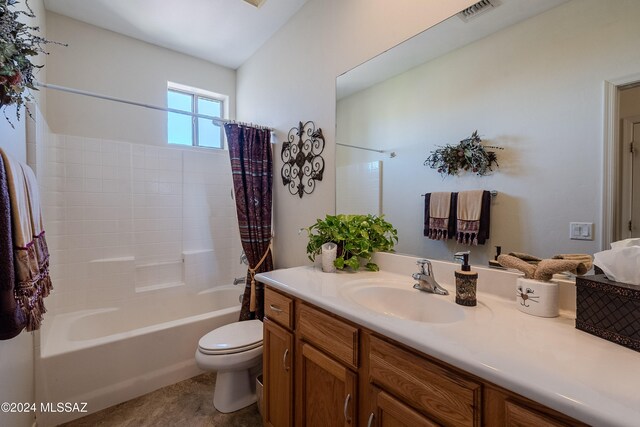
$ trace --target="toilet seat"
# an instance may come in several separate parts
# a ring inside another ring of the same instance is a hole
[[[215,355],[234,354],[244,352],[262,346],[263,336],[263,326],[261,320],[248,320],[250,321],[235,322],[216,329],[203,336],[199,341],[198,348],[201,353],[209,355]]]

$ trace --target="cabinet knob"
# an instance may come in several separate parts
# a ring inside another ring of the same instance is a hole
[[[372,427],[375,416],[374,412],[371,412],[371,413],[368,420],[367,427]]]
[[[346,422],[349,423],[351,422],[351,418],[352,417],[348,416],[348,409],[351,398],[351,394],[349,392],[346,397],[343,410],[344,416]]]
[[[286,361],[289,350],[290,349],[286,348],[284,353],[283,356],[282,362],[283,364],[283,368],[285,372],[287,372],[289,371],[289,367],[287,366]]]

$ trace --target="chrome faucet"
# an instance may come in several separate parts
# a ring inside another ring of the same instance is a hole
[[[236,286],[239,284],[244,283],[245,283],[246,279],[246,276],[242,277],[239,277],[234,279],[233,281],[233,285]]]
[[[440,295],[447,295],[450,293],[438,284],[433,274],[431,262],[426,259],[418,259],[417,264],[420,268],[420,272],[412,274],[413,279],[419,281],[413,285],[414,288],[423,291]],[[427,268],[425,272],[425,264]]]

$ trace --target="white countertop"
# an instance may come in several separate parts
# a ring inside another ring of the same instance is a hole
[[[464,319],[451,323],[425,323],[381,315],[343,296],[344,289],[355,280],[387,281],[400,286],[406,282],[406,289],[411,289],[414,282],[410,274],[417,271],[412,265],[415,259],[410,257],[387,255],[387,261],[378,262],[385,271],[349,273],[323,273],[318,267],[308,266],[277,270],[256,275],[256,279],[284,292],[302,299],[404,344],[584,422],[596,426],[640,426],[640,353],[615,344],[578,330],[574,326],[574,316],[566,312],[558,318],[540,318],[520,312],[516,309],[514,279],[517,274],[480,269],[480,279],[478,285],[478,307],[461,307],[465,312]],[[417,298],[443,298],[455,301],[453,274],[449,278],[447,263],[442,263],[444,267],[434,265],[435,276],[439,283],[451,293],[447,296],[434,295],[415,290]],[[399,274],[396,268],[385,269],[390,263],[401,265],[407,274]],[[491,279],[492,285],[483,280],[483,274]],[[501,289],[494,293],[498,281]],[[512,294],[513,301],[504,297]]]

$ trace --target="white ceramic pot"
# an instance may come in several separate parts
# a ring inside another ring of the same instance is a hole
[[[518,309],[523,312],[531,315],[543,317],[555,317],[559,315],[559,289],[557,283],[522,278],[518,278],[516,282],[516,300]]]

